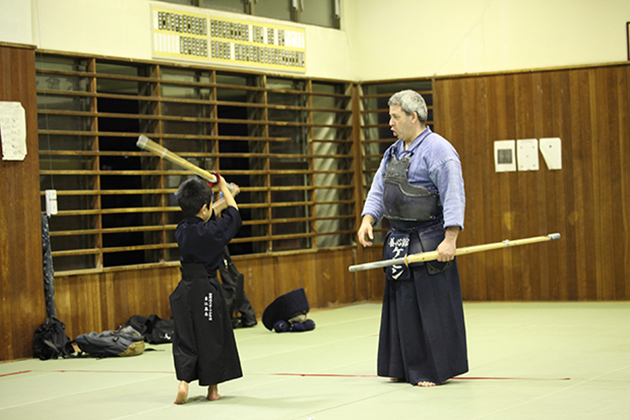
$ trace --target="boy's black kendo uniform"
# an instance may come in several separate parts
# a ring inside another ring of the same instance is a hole
[[[216,272],[221,261],[221,250],[235,235],[242,223],[238,209],[229,207],[222,212],[221,218],[213,216],[207,223],[195,216],[188,217],[178,224],[175,234],[181,256],[181,265],[182,279],[170,297],[171,310],[175,321],[175,332],[173,340],[173,353],[177,379],[188,382],[198,380],[200,386],[213,385],[242,376],[241,366],[229,314],[223,297],[221,285],[217,278]]]

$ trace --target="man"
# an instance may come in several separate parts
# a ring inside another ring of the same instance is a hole
[[[465,331],[460,282],[455,258],[456,242],[459,231],[463,229],[465,198],[461,166],[457,152],[447,140],[431,131],[426,125],[427,107],[422,96],[410,89],[393,94],[389,101],[390,127],[398,139],[385,153],[375,176],[362,213],[362,223],[358,232],[358,240],[364,247],[372,245],[374,225],[384,216],[389,220],[391,227],[384,242],[383,259],[389,259],[438,249],[437,261],[415,264],[409,268],[403,265],[387,267],[378,352],[378,375],[424,387],[438,385],[457,375],[468,371]]]

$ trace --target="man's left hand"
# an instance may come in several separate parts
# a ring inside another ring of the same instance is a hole
[[[450,226],[446,228],[445,239],[441,242],[437,248],[438,255],[437,260],[440,262],[446,262],[454,260],[456,249],[456,242],[460,229],[458,226]]]

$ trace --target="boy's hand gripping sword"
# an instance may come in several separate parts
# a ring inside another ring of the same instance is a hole
[[[202,169],[157,143],[153,141],[144,135],[140,135],[136,144],[141,149],[149,151],[162,158],[166,159],[180,167],[187,169],[197,174],[211,183],[215,184],[219,181],[219,177],[215,174]],[[232,186],[228,183],[228,188],[234,193]]]

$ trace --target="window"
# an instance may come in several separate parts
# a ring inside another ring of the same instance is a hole
[[[343,81],[325,81],[196,67],[70,55],[37,53],[37,82],[41,196],[48,189],[57,189],[59,213],[50,218],[51,246],[56,273],[174,262],[180,259],[173,233],[182,216],[174,194],[182,181],[193,174],[135,146],[138,136],[144,134],[201,168],[220,171],[228,180],[240,186],[239,206],[244,224],[230,246],[232,254],[272,254],[353,245],[355,207],[353,175],[351,84]]]
[[[340,29],[340,0],[163,0],[169,3],[189,5],[235,13],[242,13],[254,16],[297,22],[307,24]]]

